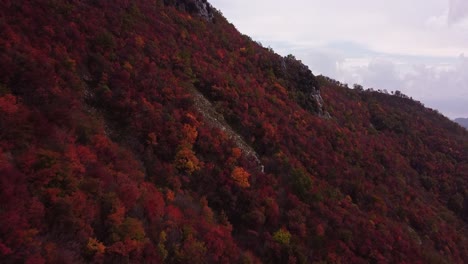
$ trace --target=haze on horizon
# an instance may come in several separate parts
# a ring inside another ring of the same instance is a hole
[[[460,0],[414,0],[410,2],[403,0],[388,1],[382,0],[358,0],[354,1],[332,0],[328,1],[308,0],[292,0],[288,1],[268,0],[209,0],[212,5],[219,10],[244,34],[283,55],[292,54],[305,63],[316,74],[323,74],[351,86],[355,83],[363,84],[364,88],[385,89],[389,91],[399,90],[430,107],[436,109],[449,118],[468,117],[468,33],[468,1]]]

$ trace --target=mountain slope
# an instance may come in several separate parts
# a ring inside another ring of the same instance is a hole
[[[130,263],[311,263],[315,262],[346,263],[390,262],[423,263],[463,263],[468,261],[468,132],[442,116],[403,96],[392,96],[371,91],[350,90],[325,77],[317,77],[292,56],[283,58],[242,35],[205,1],[194,0],[76,1],[34,0],[28,1],[1,1],[0,8],[0,122],[0,251],[4,263],[86,263],[91,262]]]

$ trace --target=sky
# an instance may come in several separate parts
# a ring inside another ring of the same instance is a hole
[[[329,0],[325,1],[313,0],[209,0],[239,31],[282,55],[292,54],[308,66],[314,74],[323,74],[351,86],[355,83],[361,84],[364,88],[385,89],[389,91],[398,90],[431,108],[436,109],[449,118],[468,117],[468,0]]]

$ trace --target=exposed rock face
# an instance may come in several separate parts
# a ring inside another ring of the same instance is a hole
[[[317,110],[317,114],[321,117],[327,119],[331,118],[330,114],[326,111],[324,109],[323,103],[323,99],[321,96],[319,91],[315,92],[317,93],[311,93],[310,95],[311,99],[315,101],[315,103],[318,107]]]
[[[214,8],[206,1],[208,0],[164,0],[165,4],[169,5],[173,5],[177,7],[181,10],[187,11],[188,12],[192,14],[195,14],[203,18],[208,21],[212,21],[212,20],[214,16]]]
[[[289,82],[295,99],[302,107],[311,111],[324,118],[330,118],[330,114],[325,111],[322,96],[321,98],[319,85],[315,77],[308,67],[291,55],[289,55],[281,59],[281,69],[279,74]]]
[[[192,5],[197,11],[199,16],[203,17],[204,18],[209,21],[211,21],[212,20],[214,15],[213,13],[213,9],[209,3],[204,0],[195,0]]]

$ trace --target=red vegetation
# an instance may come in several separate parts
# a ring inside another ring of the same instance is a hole
[[[0,158],[0,256],[3,263],[162,263],[310,263],[322,261],[333,263],[468,263],[468,132],[441,115],[401,95],[392,96],[376,92],[348,89],[325,77],[315,78],[307,68],[290,56],[283,58],[240,34],[217,12],[211,10],[212,20],[197,16],[198,1],[144,0],[61,1],[51,0],[17,1],[0,1]],[[194,102],[193,90],[197,90],[211,101],[213,108],[257,153],[250,153],[232,136],[209,123]],[[330,119],[318,116],[323,110],[309,95],[317,93],[319,84]]]

